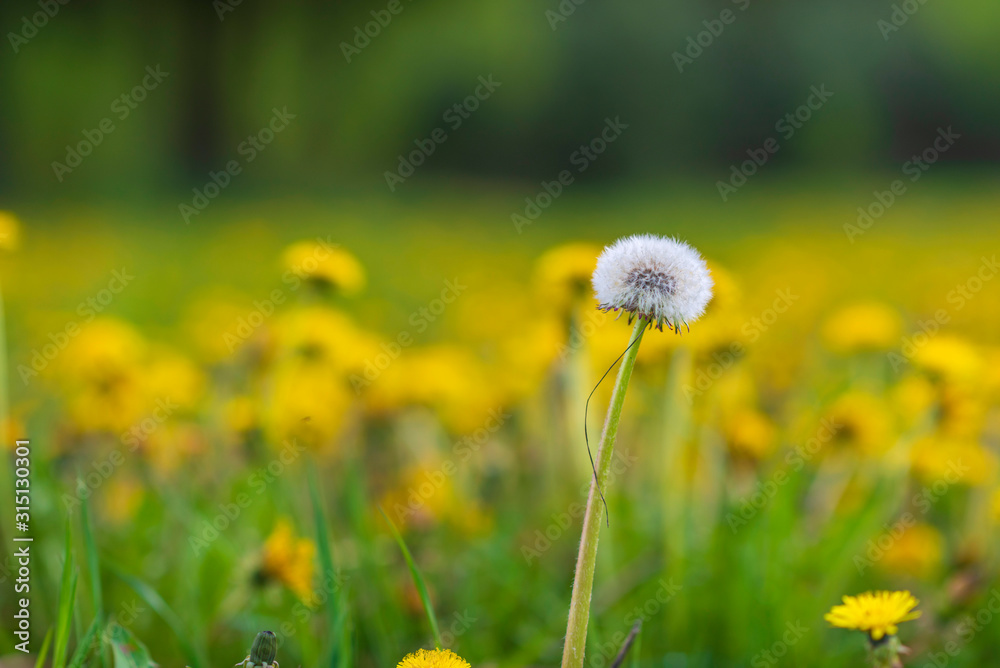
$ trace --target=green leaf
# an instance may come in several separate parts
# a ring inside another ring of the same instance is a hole
[[[35,668],[43,668],[53,636],[53,629],[49,628],[44,638],[42,646],[36,661]]]
[[[72,538],[70,526],[67,521],[64,562],[60,589],[59,608],[57,617],[56,640],[52,668],[64,668],[71,625],[77,582],[77,574],[73,563],[72,546]]]
[[[104,616],[102,587],[101,583],[99,559],[91,521],[88,496],[81,494],[82,499],[81,516],[88,575],[90,584],[91,596],[95,612],[94,624],[103,625]],[[101,666],[106,666],[105,653],[99,649]],[[82,480],[78,480],[78,487],[82,486]]]
[[[181,648],[193,668],[206,668],[208,663],[201,651],[192,644],[189,634],[185,631],[183,622],[159,594],[151,586],[139,579],[115,567],[111,567],[114,573],[138,594],[165,622],[172,630]],[[116,668],[118,667],[118,658],[116,654]]]
[[[318,546],[318,550],[323,579],[337,577],[333,559],[327,525],[315,472],[315,466],[309,466],[308,471],[308,479]],[[346,622],[346,618],[335,602],[336,596],[327,596],[327,615],[330,626],[330,632],[329,637],[332,645],[329,651],[329,666],[334,667],[339,665],[338,657],[340,644],[343,638],[343,628]]]
[[[389,526],[392,533],[404,556],[424,607],[437,648],[441,649],[443,645],[434,611],[423,579],[400,533],[380,505],[379,510]]]
[[[69,664],[69,668],[79,668],[89,653],[94,640],[101,628],[101,624],[100,619],[95,618],[84,636],[79,642]],[[98,652],[100,655],[100,643],[98,643]]]
[[[112,651],[114,658],[114,668],[149,668],[155,665],[151,660],[147,648],[128,630],[115,623],[110,630]]]

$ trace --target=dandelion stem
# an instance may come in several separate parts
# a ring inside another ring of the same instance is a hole
[[[582,668],[586,646],[587,631],[602,514],[604,509],[600,496],[600,490],[606,489],[613,456],[613,451],[627,388],[634,366],[642,335],[650,321],[640,317],[634,328],[631,340],[635,345],[630,345],[623,359],[614,387],[597,456],[597,479],[592,479],[584,521],[574,581],[562,662],[562,668]]]

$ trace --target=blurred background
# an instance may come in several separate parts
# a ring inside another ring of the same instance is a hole
[[[644,339],[625,411],[596,579],[587,666],[605,668],[635,620],[645,623],[634,657],[641,668],[841,666],[865,660],[862,635],[827,627],[821,616],[844,595],[872,589],[911,589],[924,615],[900,628],[917,666],[948,649],[950,667],[979,666],[1000,652],[991,605],[1000,586],[1000,266],[1000,127],[1000,5],[988,0],[818,3],[739,1],[607,4],[595,0],[487,3],[394,0],[329,4],[222,0],[149,4],[12,0],[0,6],[0,279],[8,388],[0,396],[6,443],[27,435],[33,443],[34,651],[47,628],[65,628],[67,643],[50,651],[52,665],[108,665],[111,649],[88,649],[88,630],[168,665],[235,664],[262,627],[278,632],[283,665],[384,667],[433,642],[417,589],[379,507],[397,525],[426,579],[447,645],[477,666],[556,665],[559,661],[589,466],[582,432],[586,395],[628,343],[629,327],[597,312],[588,280],[602,246],[633,232],[677,235],[705,254],[717,286],[707,315],[682,336],[654,331]],[[601,386],[590,407],[590,440],[599,432],[610,387]],[[1,613],[10,620],[12,562],[3,554]],[[0,663],[16,665],[13,634],[0,633]],[[6,505],[0,525],[7,546],[13,518]],[[75,597],[62,586],[64,572],[80,578]]]
[[[470,4],[401,0],[400,10],[366,42],[358,34],[387,3],[224,2],[116,3],[65,4],[37,30],[23,22],[42,10],[36,2],[6,2],[0,14],[9,45],[0,67],[0,149],[4,158],[0,183],[5,193],[36,194],[49,198],[186,194],[234,156],[241,141],[265,126],[277,106],[297,116],[287,130],[233,186],[233,192],[258,194],[261,189],[330,194],[361,188],[382,189],[384,171],[441,123],[444,112],[473,93],[482,75],[503,84],[435,152],[414,180],[500,183],[547,178],[564,168],[571,152],[597,135],[606,118],[620,116],[630,129],[585,175],[589,184],[643,180],[653,187],[670,177],[705,173],[707,186],[775,132],[774,123],[806,102],[811,86],[825,85],[835,96],[767,169],[767,175],[838,174],[894,168],[929,145],[939,127],[953,125],[964,139],[944,158],[947,163],[984,167],[995,161],[1000,145],[996,26],[1000,9],[990,0],[972,0],[954,8],[912,1],[912,18],[896,3],[695,2],[667,6],[647,1],[616,8],[588,2]],[[117,128],[72,174],[57,182],[51,164],[107,116]],[[110,109],[114,101],[141,83],[147,66],[158,66],[169,75],[122,119]],[[703,38],[701,53],[689,44],[727,9],[734,19]],[[692,59],[679,68],[675,52]]]

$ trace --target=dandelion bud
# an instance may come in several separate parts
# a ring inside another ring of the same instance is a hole
[[[261,631],[256,637],[253,643],[250,654],[250,660],[252,664],[257,665],[271,664],[274,660],[276,656],[277,642],[275,634],[270,631]]]

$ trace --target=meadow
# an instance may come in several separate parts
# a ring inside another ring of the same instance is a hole
[[[647,232],[684,238],[705,255],[716,286],[707,313],[680,334],[651,330],[642,340],[616,446],[594,588],[586,666],[607,668],[637,620],[643,628],[627,659],[633,666],[674,668],[862,665],[864,635],[831,627],[822,617],[845,596],[871,590],[910,590],[922,616],[899,627],[908,666],[981,666],[1000,653],[997,525],[1000,521],[1000,266],[996,184],[922,182],[869,224],[857,222],[874,197],[869,187],[783,187],[764,181],[739,190],[740,205],[688,196],[681,185],[609,194],[582,191],[555,203],[528,225],[511,224],[529,192],[409,194],[407,199],[219,199],[186,226],[173,205],[29,204],[3,218],[0,265],[6,320],[9,413],[4,445],[31,440],[32,610],[33,648],[53,628],[47,655],[53,665],[232,665],[244,658],[257,631],[273,630],[283,665],[388,668],[408,653],[439,641],[476,666],[556,665],[560,660],[584,505],[592,474],[583,434],[586,396],[629,343],[629,325],[597,310],[589,279],[602,248],[622,235]],[[593,445],[611,394],[612,376],[593,394],[587,422]],[[9,620],[17,603],[5,594],[17,570],[7,556],[2,613]],[[13,654],[16,636],[3,632],[0,653]],[[9,536],[14,518],[6,505],[0,526]],[[422,578],[415,578],[393,526]]]

